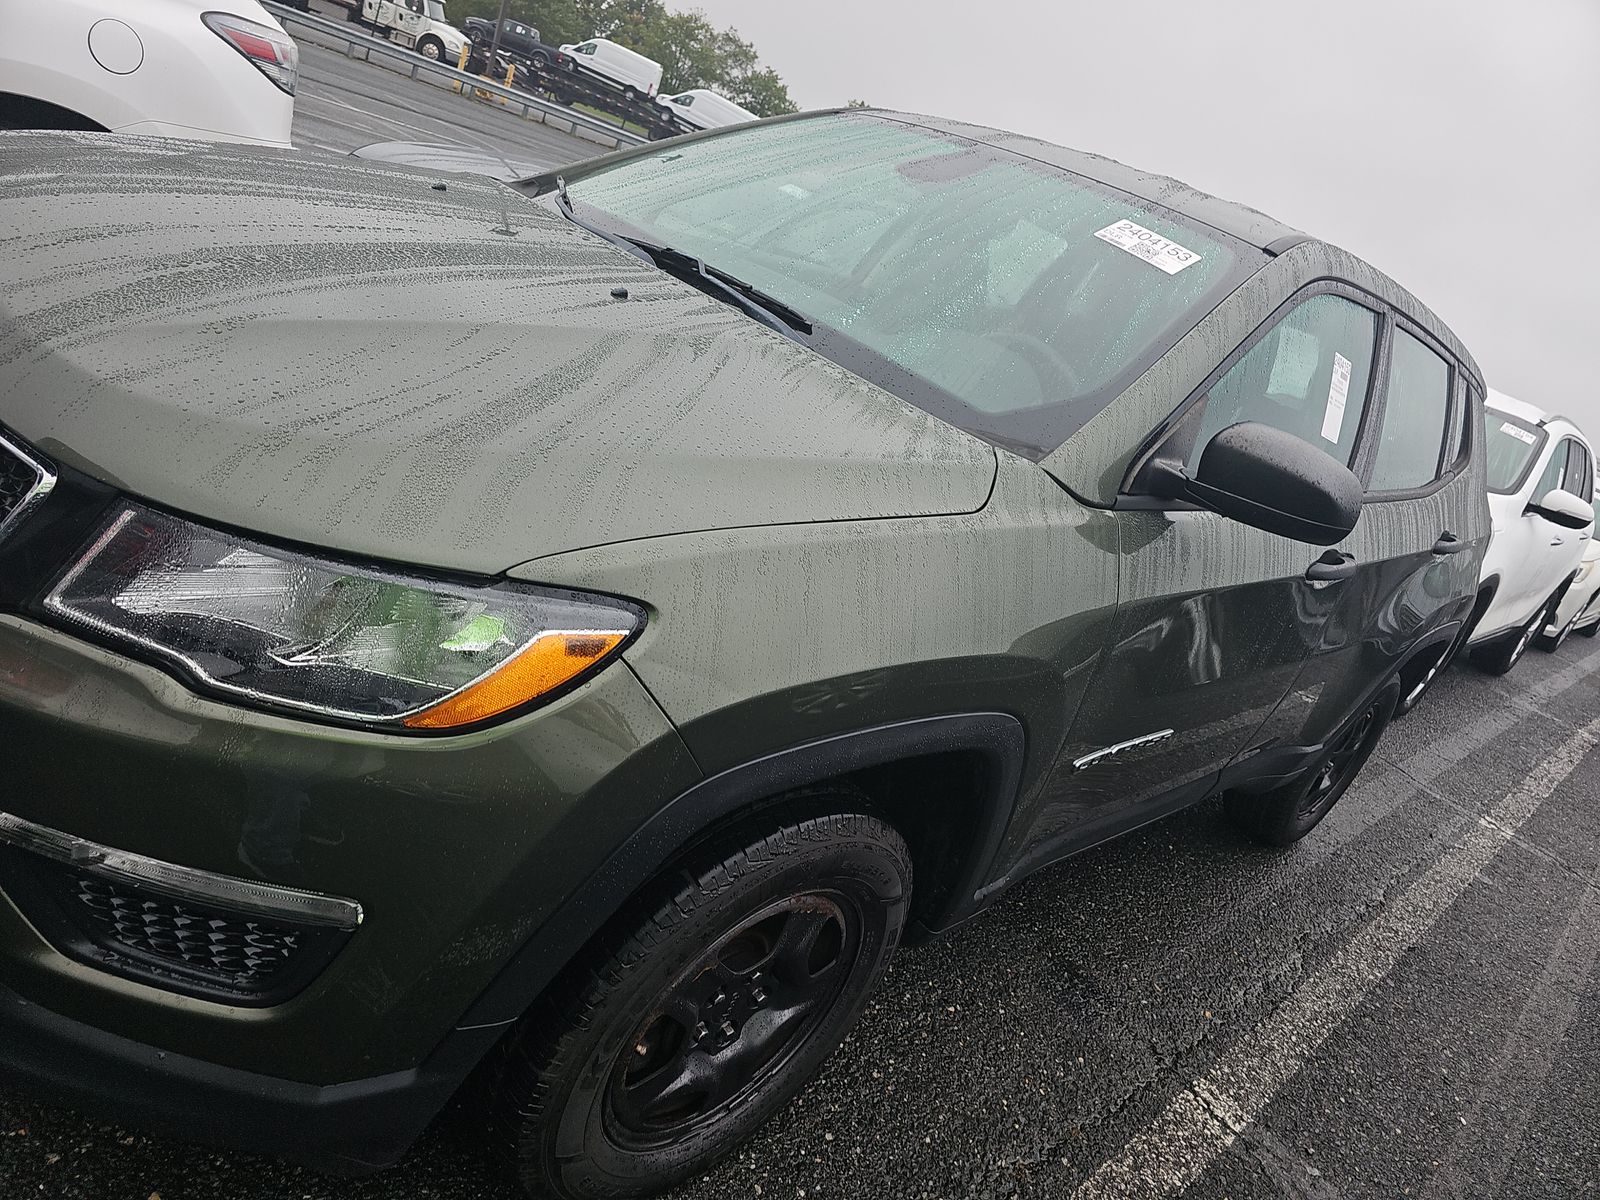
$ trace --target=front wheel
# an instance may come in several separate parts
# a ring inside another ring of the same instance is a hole
[[[431,61],[440,61],[444,56],[444,47],[441,41],[432,37],[425,37],[417,43],[417,52]]]
[[[538,1009],[528,1015],[508,1051],[501,1098],[502,1125],[522,1182],[531,1193],[577,1199],[644,1196],[706,1169],[791,1099],[848,1032],[898,944],[909,906],[912,860],[901,836],[880,820],[857,811],[789,823],[675,876],[677,888],[661,888],[569,970]]]
[[[1569,635],[1577,630],[1580,623],[1590,619],[1594,614],[1595,599],[1600,598],[1600,592],[1596,592],[1573,616],[1564,626],[1553,635],[1540,632],[1536,640],[1538,647],[1548,652],[1553,652],[1561,646]],[[1592,626],[1587,636],[1593,636]]]
[[[1547,604],[1539,609],[1523,627],[1473,651],[1472,658],[1475,665],[1488,674],[1503,675],[1509,673],[1525,654],[1539,631],[1548,623],[1551,605]]]
[[[1336,734],[1310,768],[1290,783],[1261,794],[1229,793],[1224,800],[1229,817],[1253,839],[1272,846],[1288,846],[1304,838],[1320,823],[1363,768],[1394,714],[1400,690],[1399,682],[1391,682]]]

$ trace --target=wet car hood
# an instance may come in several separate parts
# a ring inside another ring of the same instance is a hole
[[[490,573],[561,550],[670,533],[754,525],[974,511],[984,503],[996,469],[993,450],[494,182],[241,147],[92,135],[3,134],[0,149],[0,421],[56,459],[177,510],[273,536],[399,561]]]

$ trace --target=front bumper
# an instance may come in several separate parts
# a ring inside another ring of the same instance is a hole
[[[625,664],[618,663],[545,708],[495,728],[459,737],[419,739],[330,728],[248,711],[197,696],[164,673],[16,616],[0,615],[0,810],[79,838],[195,869],[353,899],[365,912],[360,927],[316,980],[283,1004],[250,1008],[174,992],[100,969],[62,953],[0,889],[0,1066],[54,1087],[71,1081],[74,1071],[49,1065],[89,1055],[109,1068],[79,1072],[113,1099],[127,1089],[123,1112],[225,1109],[226,1104],[152,1101],[131,1084],[157,1073],[187,1096],[201,1096],[185,1083],[218,1071],[242,1094],[288,1097],[286,1112],[338,1108],[416,1086],[432,1101],[458,1063],[439,1059],[443,1045],[492,1044],[495,1029],[456,1034],[455,1025],[503,964],[640,822],[700,777],[667,720]],[[31,1048],[34,1034],[57,1048],[51,1057]]]
[[[207,1141],[292,1158],[322,1169],[357,1175],[397,1161],[493,1041],[492,1030],[467,1031],[451,1036],[423,1067],[344,1084],[319,1087],[232,1068],[147,1045],[45,1009],[0,984],[0,1078],[116,1122],[130,1121],[185,1140]]]

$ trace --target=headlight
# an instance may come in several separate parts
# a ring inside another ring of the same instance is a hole
[[[478,585],[415,578],[307,557],[141,508],[129,507],[116,516],[45,600],[47,612],[170,662],[201,686],[264,706],[403,730],[436,731],[476,724],[516,709],[571,683],[613,655],[645,622],[641,610],[620,600],[507,584]]]

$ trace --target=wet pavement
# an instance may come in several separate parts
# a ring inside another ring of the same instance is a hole
[[[1391,728],[1361,778],[1309,840],[1284,853],[1243,844],[1211,802],[1033,876],[984,917],[939,944],[902,955],[852,1037],[795,1105],[682,1197],[981,1197],[1146,1198],[1572,1197],[1600,1195],[1600,709],[1600,642],[1577,637],[1552,656],[1534,652],[1504,680],[1457,667],[1413,715]],[[0,1090],[0,1195],[261,1200],[513,1198],[467,1111],[445,1117],[395,1170],[363,1180],[334,1179],[277,1162],[146,1137]]]

